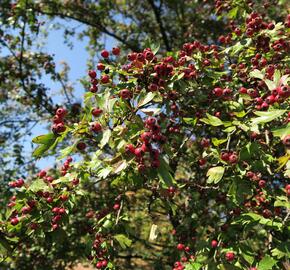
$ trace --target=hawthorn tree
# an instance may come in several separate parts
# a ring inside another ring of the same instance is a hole
[[[61,269],[87,259],[98,269],[211,269],[289,269],[289,194],[290,120],[289,107],[289,36],[290,16],[276,22],[252,10],[251,5],[242,5],[239,1],[215,2],[218,14],[230,11],[224,18],[227,29],[215,40],[188,40],[181,49],[168,52],[153,44],[136,52],[123,53],[119,47],[101,51],[102,60],[88,74],[83,106],[76,115],[66,104],[52,112],[51,133],[34,137],[33,142],[38,145],[33,154],[36,159],[48,154],[56,155],[61,164],[58,169],[40,172],[25,179],[12,180],[8,185],[14,194],[10,198],[0,223],[0,248],[3,267],[14,269]],[[236,20],[228,21],[228,16]]]

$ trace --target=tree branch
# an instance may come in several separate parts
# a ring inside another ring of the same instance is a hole
[[[163,40],[164,43],[167,51],[171,51],[172,49],[169,43],[169,41],[164,27],[162,22],[160,14],[160,10],[155,6],[154,1],[155,0],[148,0],[148,1],[152,8],[157,22],[159,26],[160,30]]]

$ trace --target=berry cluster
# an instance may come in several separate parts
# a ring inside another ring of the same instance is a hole
[[[61,174],[62,176],[66,175],[68,171],[70,168],[70,163],[72,162],[72,158],[70,157],[68,157],[65,161],[62,167],[61,168]]]
[[[18,179],[19,180],[9,182],[9,186],[12,188],[21,188],[24,184],[24,180],[22,178]]]
[[[64,117],[66,116],[67,112],[68,111],[64,108],[58,108],[54,117],[53,116],[53,120],[52,131],[56,134],[58,134],[64,132],[66,129],[64,122]]]
[[[138,164],[138,170],[141,172],[145,170],[147,166],[145,163],[149,161],[151,168],[158,168],[160,165],[159,157],[160,151],[154,146],[158,143],[161,144],[165,144],[166,138],[161,132],[161,127],[157,123],[156,119],[153,117],[148,117],[145,121],[145,126],[148,131],[143,132],[140,137],[139,145],[135,148],[132,144],[128,144],[125,149],[127,153],[130,153],[135,155],[136,160]],[[146,153],[150,153],[149,154],[146,159],[145,155]]]
[[[220,157],[222,160],[227,162],[231,164],[235,164],[237,163],[239,158],[237,152],[233,151],[223,151],[220,156]]]
[[[106,268],[108,264],[108,260],[105,258],[108,251],[102,244],[106,241],[105,240],[101,234],[97,234],[93,243],[92,247],[94,251],[94,257],[90,258],[93,259],[94,259],[95,256],[95,259],[99,261],[96,263],[96,267],[97,269],[101,269]]]

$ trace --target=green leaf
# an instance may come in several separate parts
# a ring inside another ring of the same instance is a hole
[[[109,129],[105,129],[107,130],[103,131],[102,136],[102,138],[100,142],[100,148],[102,148],[109,142],[111,135],[111,130]]]
[[[286,111],[287,110],[274,110],[270,111],[262,112],[264,111],[258,111],[254,112],[255,114],[259,116],[259,117],[252,119],[252,123],[254,124],[258,124],[270,122],[279,117],[283,115]]]
[[[118,235],[114,235],[113,238],[117,240],[120,245],[123,249],[127,249],[126,248],[131,246],[132,242],[133,241],[128,238],[123,234],[116,234]]]
[[[35,144],[40,144],[51,145],[55,140],[57,138],[55,134],[51,133],[43,135],[41,135],[36,137],[32,139],[32,142],[37,143]]]
[[[228,13],[228,17],[232,19],[236,18],[239,8],[237,5],[236,7],[232,8]]]
[[[150,47],[154,55],[159,51],[160,47],[160,43],[151,43],[151,46]]]
[[[218,146],[226,142],[227,142],[228,139],[222,139],[212,138],[212,142],[214,146]]]
[[[259,270],[269,270],[273,269],[273,267],[277,262],[276,260],[268,255],[267,255],[259,262],[258,267]]]
[[[199,270],[202,266],[203,265],[197,262],[194,263],[186,264],[185,270]]]
[[[166,187],[172,186],[175,181],[170,171],[172,171],[171,170],[168,164],[163,158],[159,158],[160,162],[160,166],[157,171],[158,176],[163,183],[164,183]]]
[[[241,251],[240,253],[243,258],[251,265],[254,263],[255,259],[255,255],[250,246],[241,243],[240,246],[240,251]]]
[[[42,144],[40,145],[33,151],[32,156],[35,157],[41,157],[50,147],[50,145]]]
[[[264,78],[264,74],[259,70],[257,69],[253,69],[255,70],[251,71],[249,75],[251,76],[249,77],[263,79]]]
[[[289,134],[290,134],[290,123],[289,123],[286,125],[281,127],[275,128],[271,130],[274,136],[276,137],[280,137],[282,139]]]
[[[156,94],[152,92],[149,92],[138,104],[138,108],[139,108],[147,104],[153,100]]]
[[[41,179],[37,179],[33,181],[29,188],[29,190],[35,193],[39,191],[49,191],[52,189]]]
[[[221,166],[216,166],[218,167],[213,167],[208,170],[207,174],[208,180],[207,178],[207,183],[215,183],[215,184],[219,182],[222,178],[224,174],[225,168]]]
[[[199,121],[201,121],[207,124],[214,126],[220,126],[224,124],[219,118],[211,115],[207,113],[206,112],[207,118],[203,118]]]
[[[283,241],[277,245],[276,248],[274,248],[271,252],[272,256],[273,256],[279,259],[284,258],[282,257],[290,258],[290,243],[289,241],[287,242]]]

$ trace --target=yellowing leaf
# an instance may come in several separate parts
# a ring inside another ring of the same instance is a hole
[[[215,184],[219,182],[222,178],[224,174],[225,168],[221,166],[216,166],[218,167],[213,167],[208,170],[207,174],[208,180],[207,178],[207,183],[215,183]]]

